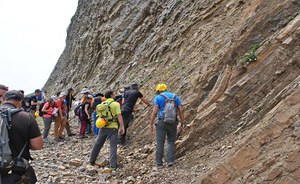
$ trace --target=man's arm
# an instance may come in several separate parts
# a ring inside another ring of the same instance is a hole
[[[184,111],[182,106],[180,106],[182,105],[178,106],[179,114],[181,125],[181,126],[185,127],[186,126],[184,116]]]
[[[43,148],[43,143],[42,136],[41,136],[34,138],[30,139],[30,144],[29,146],[31,150],[39,150]]]
[[[151,133],[154,133],[153,125],[155,121],[156,115],[157,117],[158,109],[158,105],[155,105],[153,108],[152,115],[151,113],[150,125],[150,129]]]
[[[119,124],[120,124],[120,133],[123,134],[124,134],[125,131],[124,126],[123,119],[121,114],[118,114],[117,116]]]
[[[148,100],[143,97],[141,97],[141,101],[147,105],[147,106],[151,106],[151,104]]]

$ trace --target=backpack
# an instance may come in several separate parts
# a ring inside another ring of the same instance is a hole
[[[31,106],[31,101],[29,97],[24,97],[24,100],[22,100],[22,108],[25,110],[23,111],[30,112]]]
[[[175,93],[172,98],[168,98],[165,94],[161,93],[160,95],[165,98],[165,102],[163,112],[162,118],[165,123],[175,123],[177,118],[177,108],[175,100],[176,96]]]
[[[117,122],[117,118],[113,116],[113,115],[110,109],[111,109],[109,105],[115,101],[109,102],[105,101],[103,102],[96,107],[97,115],[100,118],[102,118],[106,120],[106,122]]]
[[[0,168],[1,174],[4,173],[6,173],[12,169],[14,165],[14,160],[12,156],[12,152],[9,145],[9,137],[8,133],[11,128],[11,116],[16,113],[22,111],[21,109],[20,109],[0,108],[0,142],[1,140],[0,149]]]
[[[79,109],[81,108],[82,104],[78,104],[74,109],[74,112],[75,116],[79,116]]]
[[[40,118],[41,117],[46,114],[47,114],[47,112],[43,112],[42,110],[44,106],[47,102],[42,102],[44,103],[41,103],[38,110],[39,114]],[[51,107],[50,103],[47,104],[49,104],[47,108],[45,109],[47,110]]]

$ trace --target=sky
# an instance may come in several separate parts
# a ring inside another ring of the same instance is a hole
[[[72,17],[76,11],[78,0],[0,0],[0,83],[8,86],[10,90],[15,89],[20,90],[24,90],[26,94],[32,93],[36,89],[41,89],[45,84],[64,49],[67,33],[66,31],[70,23]]]

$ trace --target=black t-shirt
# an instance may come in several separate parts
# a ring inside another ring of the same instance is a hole
[[[91,106],[92,110],[95,110],[97,106],[97,105],[101,104],[102,100],[101,101],[101,97],[95,97],[94,100],[92,108]]]
[[[122,112],[132,112],[133,109],[135,105],[138,98],[142,98],[143,97],[142,93],[137,90],[133,89],[129,90],[127,90],[124,95],[124,102],[122,106]]]
[[[66,103],[68,111],[69,111],[72,105],[72,101],[75,100],[74,96],[70,93],[68,93],[66,97],[66,102],[68,103]]]
[[[31,105],[31,101],[36,102],[37,102],[37,97],[34,95],[30,97],[30,109],[35,110],[37,108],[36,105]]]
[[[31,114],[24,111],[22,111],[12,115],[12,119],[11,123],[12,127],[9,131],[9,137],[10,141],[9,144],[12,151],[12,153],[13,157],[17,157],[18,155],[21,151],[24,145],[27,143],[27,145],[22,155],[22,157],[28,160],[31,158],[30,155],[29,149],[30,139],[32,139],[41,136],[41,132],[40,131],[37,123],[35,119]],[[3,107],[13,108],[17,108],[12,104],[8,103],[3,103]]]

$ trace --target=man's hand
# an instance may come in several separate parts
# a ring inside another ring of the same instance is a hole
[[[154,129],[153,125],[150,124],[150,130],[151,134],[155,135],[154,134]]]
[[[181,122],[179,127],[179,131],[180,133],[183,132],[186,126],[185,124]]]
[[[124,126],[121,126],[119,130],[119,132],[122,136],[125,132]]]

